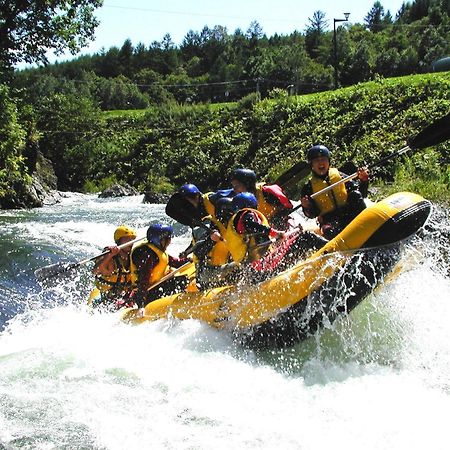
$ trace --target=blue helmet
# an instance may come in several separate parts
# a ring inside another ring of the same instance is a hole
[[[310,162],[315,159],[322,156],[326,157],[330,160],[331,156],[331,152],[330,151],[326,146],[322,145],[315,145],[313,146],[307,150],[306,154],[308,162]]]
[[[162,241],[172,238],[173,230],[172,226],[158,223],[150,225],[147,231],[147,241],[162,249]]]
[[[244,168],[238,168],[232,173],[231,180],[236,180],[242,183],[243,183],[247,190],[253,190],[255,189],[256,181],[256,175],[254,171],[250,169]]]
[[[249,192],[244,192],[236,195],[232,200],[232,206],[234,211],[236,211],[245,208],[251,208],[256,209],[258,205],[255,195]]]
[[[192,184],[185,184],[179,189],[178,193],[186,197],[193,197],[198,194],[201,194],[201,192],[196,185]]]
[[[233,203],[231,198],[227,197],[222,197],[216,202],[215,209],[215,213],[216,217],[220,220],[228,220],[228,218],[232,216],[233,210]]]

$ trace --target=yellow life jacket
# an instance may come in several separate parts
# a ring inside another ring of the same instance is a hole
[[[105,293],[112,290],[116,291],[125,291],[131,288],[132,283],[130,270],[125,268],[122,264],[119,256],[112,258],[115,268],[112,274],[107,276],[103,275],[97,275],[95,278],[95,285],[101,293]]]
[[[225,240],[226,229],[225,225],[213,216],[211,220],[217,228],[220,234],[224,240],[216,242],[208,256],[210,261],[210,264],[214,266],[220,266],[225,264],[228,262],[229,254],[230,254]]]
[[[225,234],[226,244],[228,249],[235,263],[241,263],[246,257],[248,252],[250,251],[250,261],[258,260],[261,255],[261,251],[258,250],[254,236],[247,236],[244,234],[239,234],[235,228],[234,221],[236,215],[242,211],[250,211],[256,214],[259,218],[262,224],[269,227],[267,218],[259,211],[251,208],[244,208],[233,215],[229,221]]]
[[[327,192],[317,196],[313,199],[320,211],[319,215],[322,216],[346,205],[347,201],[347,191],[344,182]],[[336,168],[329,168],[327,181],[321,179],[313,174],[311,179],[312,191],[315,193],[341,180],[342,178],[339,172]]]
[[[204,205],[205,210],[209,216],[215,217],[215,207],[213,203],[209,200],[209,196],[214,193],[212,192],[207,192],[209,193],[202,194],[203,205]]]
[[[137,249],[142,247],[146,247],[152,250],[157,256],[159,261],[152,271],[149,275],[149,284],[155,283],[168,273],[169,269],[169,259],[168,254],[146,240],[145,241],[133,245],[131,252],[130,259],[130,266],[131,280],[134,287],[136,286],[138,279],[138,268],[135,263],[133,259],[133,254]]]
[[[264,196],[263,193],[262,188],[264,185],[264,183],[257,183],[256,186],[256,190],[255,194],[258,204],[258,211],[260,211],[270,222],[270,220],[277,212],[277,206],[271,204],[266,201]]]
[[[207,254],[208,263],[213,266],[220,266],[227,263],[229,256],[229,252],[225,242],[222,240],[215,243],[211,250]],[[216,226],[223,239],[225,234],[226,229],[224,225],[217,219],[213,216],[207,216],[202,219],[202,221],[209,220]],[[195,253],[194,253],[193,258],[194,262],[198,264],[199,260]],[[195,239],[193,239],[191,244],[195,244]]]

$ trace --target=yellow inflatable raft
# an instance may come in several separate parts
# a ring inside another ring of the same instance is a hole
[[[252,285],[247,284],[220,287],[201,292],[187,292],[164,297],[150,303],[143,310],[127,309],[120,312],[122,320],[135,324],[170,317],[181,319],[196,319],[206,322],[214,327],[227,330],[242,343],[249,346],[266,347],[289,346],[303,339],[326,323],[331,323],[340,313],[348,313],[384,279],[401,257],[400,245],[401,241],[416,233],[425,223],[431,211],[431,204],[420,195],[404,192],[395,194],[366,208],[337,236],[305,260],[266,281]]]

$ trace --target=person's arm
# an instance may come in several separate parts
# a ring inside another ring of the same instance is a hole
[[[97,276],[110,276],[114,271],[115,267],[113,259],[118,253],[119,255],[120,249],[116,246],[109,246],[104,249],[104,251],[109,250],[109,253],[104,256],[97,261],[94,266],[92,270],[93,274]]]
[[[303,187],[301,191],[301,198],[300,198],[303,214],[308,218],[314,218],[316,217],[321,213],[313,199],[310,198],[313,193],[312,188],[311,182],[307,182]]]
[[[284,232],[275,229],[269,226],[264,225],[259,222],[257,217],[252,213],[247,212],[244,217],[243,221],[246,232],[250,234],[255,234],[258,238],[259,241],[262,238],[268,240],[270,238],[274,238],[278,239],[284,237]]]
[[[169,266],[171,267],[178,268],[187,263],[192,261],[191,259],[187,257],[183,257],[179,258],[168,255],[169,257]]]
[[[363,167],[358,169],[357,174],[358,172],[358,177],[345,183],[346,189],[349,191],[354,191],[359,190],[363,198],[367,197],[368,192],[369,180],[369,173],[367,168]],[[348,175],[341,173],[342,178]]]

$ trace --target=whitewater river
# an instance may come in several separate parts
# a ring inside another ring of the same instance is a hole
[[[57,286],[43,289],[34,281],[34,269],[66,259],[74,261],[98,254],[110,242],[115,226],[125,222],[137,228],[142,236],[151,221],[168,220],[161,205],[143,205],[141,196],[109,201],[73,193],[58,205],[27,211],[0,211],[0,250],[2,255],[0,277],[0,449],[296,449],[382,449],[450,449],[450,224],[447,213],[435,209],[428,232],[407,246],[403,272],[362,302],[351,314],[311,338],[288,350],[256,351],[239,347],[225,334],[197,321],[163,320],[134,327],[121,323],[112,315],[89,315],[84,303],[91,286],[90,264]],[[175,255],[185,247],[189,240],[186,228],[179,228],[170,250]]]

